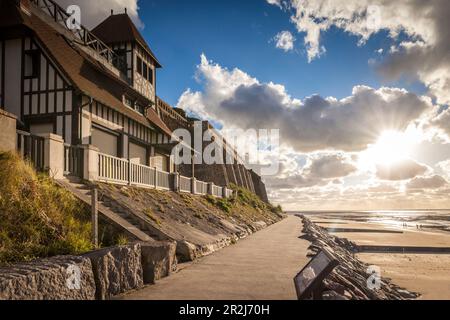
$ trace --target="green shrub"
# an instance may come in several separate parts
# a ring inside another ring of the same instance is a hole
[[[16,155],[11,153],[0,152],[0,264],[4,264],[32,260],[37,258],[55,255],[85,253],[93,248],[90,237],[91,229],[89,211],[74,198],[71,193],[58,187],[47,175],[37,174],[31,166]]]

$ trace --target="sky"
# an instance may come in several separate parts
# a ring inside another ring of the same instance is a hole
[[[163,66],[157,73],[157,94],[172,105],[212,121],[221,129],[280,129],[280,146],[274,149],[261,151],[263,160],[277,159],[281,167],[277,174],[264,177],[271,201],[287,210],[369,210],[450,208],[450,108],[450,18],[450,2],[446,0],[345,0],[303,0],[195,1],[107,0],[100,2],[81,0],[83,24],[93,27],[108,15],[111,8],[120,13],[126,8]],[[75,1],[60,0],[65,6]]]

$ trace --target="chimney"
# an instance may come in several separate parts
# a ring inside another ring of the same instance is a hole
[[[125,14],[127,14],[127,8],[125,6]]]
[[[18,3],[18,5],[22,12],[23,12],[29,16],[31,16],[31,5],[30,0],[19,0]]]
[[[114,11],[115,10],[111,9],[111,16],[114,15]]]

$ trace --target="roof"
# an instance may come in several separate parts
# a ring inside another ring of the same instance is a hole
[[[41,42],[44,48],[67,78],[71,81],[74,86],[87,95],[109,107],[146,126],[155,126],[167,135],[171,136],[172,132],[162,120],[158,117],[156,113],[152,108],[148,108],[147,117],[127,107],[123,104],[122,97],[124,92],[134,90],[122,80],[113,74],[99,62],[92,58],[53,27],[34,14],[30,16],[22,15],[16,6],[15,12],[1,11],[8,16],[11,12],[11,16],[15,15],[16,21],[9,21],[10,25],[18,25],[22,23],[34,32],[36,36]],[[4,19],[2,13],[0,20]]]
[[[148,53],[155,61],[158,68],[162,67],[158,60],[141,34],[138,30],[128,14],[124,13],[125,14],[118,14],[110,16],[92,30],[92,33],[98,37],[101,40],[107,44],[126,42],[138,42]]]

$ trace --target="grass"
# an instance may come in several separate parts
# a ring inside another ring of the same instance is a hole
[[[233,203],[229,199],[217,198],[210,195],[206,196],[206,198],[208,202],[224,212],[228,214],[230,214],[232,211],[233,207]]]
[[[72,254],[82,254],[93,249],[91,238],[91,228],[89,211],[83,206],[68,192],[55,185],[51,178],[46,175],[36,173],[30,165],[22,160],[17,155],[0,151],[0,265],[33,260],[37,258],[59,255]]]
[[[161,221],[155,214],[151,208],[147,208],[143,210],[143,212],[148,218],[154,222],[159,226],[161,226],[162,222]]]

